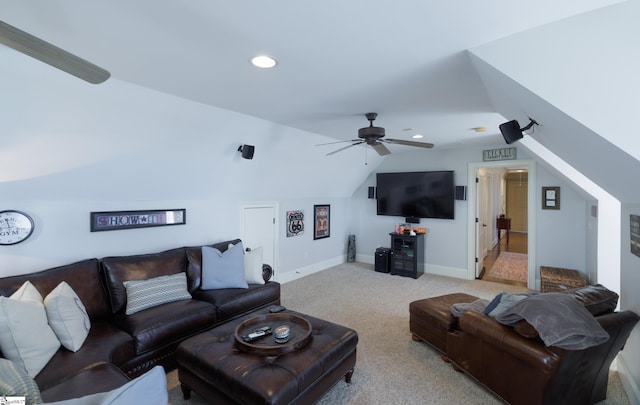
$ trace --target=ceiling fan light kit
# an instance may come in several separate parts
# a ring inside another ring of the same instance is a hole
[[[371,146],[381,157],[389,154],[392,152],[382,143],[396,144],[415,147],[432,148],[434,145],[430,143],[385,138],[385,128],[373,126],[373,122],[377,117],[377,113],[373,112],[364,114],[369,122],[369,126],[358,129],[358,135],[359,139],[355,139],[347,141],[331,142],[333,143],[352,142],[352,144],[326,154],[327,156],[335,154],[341,151],[357,145],[364,144]]]

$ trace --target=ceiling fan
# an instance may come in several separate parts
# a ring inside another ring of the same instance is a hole
[[[110,77],[110,73],[106,70],[49,43],[23,31],[0,20],[0,43],[41,61],[79,78],[93,84],[98,84],[103,82]]]
[[[371,112],[364,115],[370,123],[369,127],[360,128],[358,131],[358,139],[320,144],[315,146],[347,142],[352,142],[352,144],[334,151],[327,154],[329,156],[354,146],[365,143],[370,146],[381,156],[390,154],[391,152],[383,143],[406,145],[409,146],[427,148],[433,148],[434,144],[430,143],[385,138],[385,129],[381,127],[377,127],[373,126],[373,122],[377,117],[377,113]]]

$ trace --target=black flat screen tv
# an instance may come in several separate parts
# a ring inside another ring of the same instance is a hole
[[[455,192],[454,177],[454,171],[428,171],[420,172],[377,173],[376,179],[377,185],[377,215],[400,216],[418,218],[429,218],[454,219]]]

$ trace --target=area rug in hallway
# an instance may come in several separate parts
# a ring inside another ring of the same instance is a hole
[[[528,258],[527,254],[511,252],[501,252],[493,266],[488,271],[487,276],[495,278],[526,282],[527,280],[527,274]]]

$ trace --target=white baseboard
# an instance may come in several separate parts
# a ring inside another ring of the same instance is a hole
[[[309,265],[290,272],[282,273],[277,276],[275,281],[277,281],[280,283],[286,283],[309,275],[346,262],[346,255],[342,255],[337,257],[320,262]]]
[[[467,277],[467,270],[462,268],[457,268],[444,266],[434,265],[426,263],[425,266],[425,272],[431,274],[446,276],[457,278],[466,279]],[[356,254],[356,261],[369,264],[375,264],[375,256],[369,255],[364,255]]]
[[[640,404],[640,389],[637,384],[626,365],[625,360],[623,356],[619,354],[616,359],[617,361],[617,370],[623,386],[628,398],[629,398],[631,404],[637,405]]]

